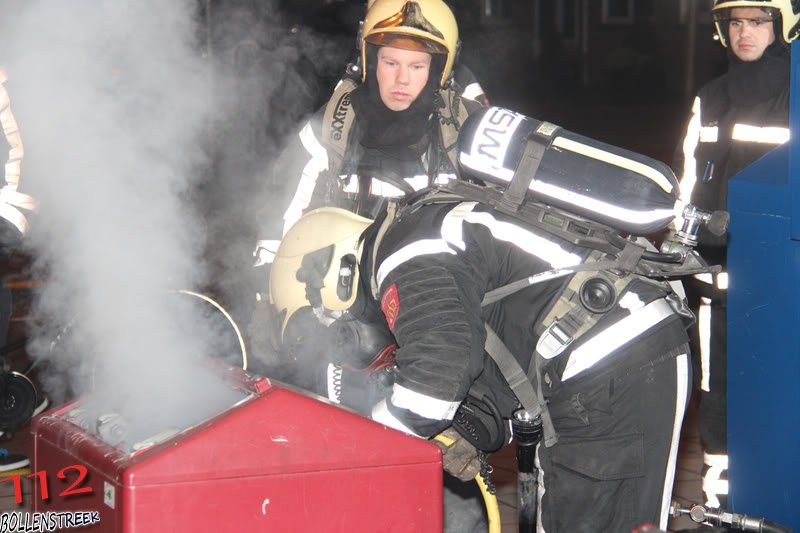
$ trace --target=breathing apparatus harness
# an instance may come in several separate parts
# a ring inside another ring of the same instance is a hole
[[[723,233],[727,226],[727,212],[708,213],[690,205],[682,211],[682,228],[658,250],[639,236],[664,228],[672,218],[665,218],[666,209],[677,197],[670,196],[669,179],[658,168],[607,146],[599,146],[545,122],[539,123],[498,107],[472,114],[461,127],[461,139],[451,138],[445,145],[451,153],[460,152],[458,163],[464,174],[478,169],[478,173],[389,201],[386,214],[375,230],[371,251],[373,257],[390,225],[425,205],[475,202],[589,251],[582,264],[548,270],[495,289],[484,295],[484,307],[537,283],[564,277],[570,278],[536,327],[538,342],[529,367],[524,370],[492,329],[487,325],[485,350],[496,364],[530,419],[541,418],[545,446],[552,446],[558,439],[548,412],[540,383],[546,361],[561,353],[593,328],[634,280],[657,287],[666,297],[656,302],[660,313],[675,313],[689,323],[694,317],[680,298],[671,290],[669,279],[720,270],[709,266],[693,251],[699,229],[704,225],[713,233]],[[645,208],[655,208],[656,224],[640,224],[576,205],[569,196],[558,204],[529,195],[532,186],[542,187],[543,180],[564,179],[582,191],[591,186],[585,175],[571,181],[570,172],[618,172],[623,181],[600,175],[595,178],[608,202],[609,184],[635,191],[635,184],[626,187],[625,179],[642,179],[661,195],[655,202],[645,201]],[[491,451],[503,446],[504,423],[486,403],[491,395],[485,393],[482,398],[468,398],[464,409],[473,413],[462,433],[480,449]],[[374,260],[371,275],[362,277],[374,299],[379,299]],[[331,102],[346,102],[349,94],[344,81]],[[563,159],[567,149],[574,157],[594,160],[595,166],[583,167],[581,161]],[[342,154],[347,146],[346,136],[334,137]],[[564,165],[564,174],[557,174],[555,165]],[[458,123],[457,113],[451,115],[453,127]],[[503,183],[489,180],[503,174]],[[333,115],[329,104],[326,124]],[[509,155],[517,145],[516,160]],[[453,114],[452,105],[443,108]],[[474,157],[489,154],[481,161]]]
[[[485,350],[495,362],[524,409],[532,420],[541,417],[545,444],[550,447],[558,441],[548,413],[539,380],[542,363],[561,352],[592,328],[603,315],[615,305],[618,296],[634,278],[660,286],[669,294],[667,301],[678,315],[689,321],[694,318],[679,297],[672,292],[666,280],[677,277],[718,270],[718,267],[707,267],[691,250],[692,234],[678,232],[685,242],[674,240],[665,245],[666,252],[648,250],[644,244],[623,237],[609,227],[534,201],[513,199],[514,184],[506,191],[462,181],[452,181],[446,185],[421,192],[405,200],[389,201],[386,216],[376,235],[373,250],[377,250],[383,237],[394,222],[425,205],[468,202],[476,202],[487,205],[524,223],[591,250],[587,260],[576,266],[549,270],[489,291],[480,305],[487,306],[534,284],[562,277],[573,276],[556,299],[537,328],[540,338],[529,370],[523,370],[503,342],[487,324]],[[684,229],[695,231],[713,217],[691,206],[692,218]],[[373,260],[371,278],[373,297],[379,297]],[[500,447],[495,439],[495,447],[486,448],[487,442],[474,443],[491,452]],[[484,395],[479,399],[471,399],[473,406],[489,399]],[[496,410],[484,407],[483,411],[491,412]],[[534,173],[517,175],[531,177]]]

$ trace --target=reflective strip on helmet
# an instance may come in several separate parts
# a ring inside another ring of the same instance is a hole
[[[710,143],[714,143],[718,141],[718,130],[720,129],[716,126],[701,126],[699,134],[699,142]]]
[[[294,196],[284,215],[284,234],[290,229],[308,207],[311,201],[319,175],[328,168],[329,161],[327,152],[317,139],[309,122],[304,127],[299,134],[300,139],[304,147],[312,157],[303,168],[302,176]]]
[[[480,84],[474,81],[465,87],[462,93],[462,97],[472,100],[477,101],[478,97],[484,95],[484,92]]]
[[[689,393],[689,371],[688,354],[681,354],[676,359],[676,391],[675,416],[673,420],[673,428],[670,448],[661,503],[661,511],[659,519],[659,528],[666,531],[669,517],[669,511],[672,500],[672,496],[681,432],[681,427],[686,407],[686,399]]]
[[[432,420],[452,420],[461,402],[443,400],[417,392],[398,384],[394,384],[391,399],[391,404],[398,408],[404,409],[422,417]]]
[[[388,409],[385,398],[374,406],[370,417],[375,421],[397,430],[398,430],[409,435],[418,436],[414,431],[409,428],[393,415]]]
[[[692,110],[692,116],[688,125],[682,148],[684,160],[683,169],[683,175],[680,182],[680,199],[685,203],[690,203],[692,191],[697,179],[697,162],[695,158],[696,149],[699,142],[702,127],[701,122],[701,101],[699,97],[696,97],[693,103]],[[676,221],[676,225],[682,223],[682,221]]]
[[[617,166],[631,171],[641,175],[651,180],[668,193],[672,192],[673,186],[665,176],[650,166],[628,158],[623,157],[619,155],[563,137],[557,137],[552,144],[557,147]]]
[[[607,327],[571,353],[562,376],[562,382],[567,380],[590,368],[623,345],[634,339],[665,319],[673,315],[674,311],[667,301],[663,298],[651,302],[642,308]]]
[[[766,144],[782,144],[786,142],[790,139],[790,132],[789,128],[781,127],[762,127],[738,123],[734,125],[732,133],[733,140]]]

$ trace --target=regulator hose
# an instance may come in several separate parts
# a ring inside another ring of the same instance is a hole
[[[501,533],[501,520],[497,498],[489,489],[486,481],[479,472],[475,478],[484,500],[488,518],[488,533]],[[446,446],[452,445],[455,441],[440,434],[433,438]]]

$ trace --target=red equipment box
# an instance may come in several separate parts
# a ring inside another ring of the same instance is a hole
[[[260,379],[248,382],[250,396],[220,414],[145,449],[129,452],[108,444],[68,420],[75,403],[56,410],[34,421],[35,483],[33,490],[35,512],[90,511],[100,522],[81,530],[133,533],[224,531],[425,532],[442,531],[442,471],[440,450],[431,443],[405,435],[340,408]],[[43,499],[41,480],[46,475],[48,498]],[[87,477],[79,480],[80,466],[86,466]],[[77,492],[88,487],[92,493]]]

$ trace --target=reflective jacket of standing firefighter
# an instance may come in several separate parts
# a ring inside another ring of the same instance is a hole
[[[789,93],[789,60],[787,47],[777,40],[766,50],[763,58],[749,63],[734,60],[729,72],[705,85],[695,98],[685,137],[679,149],[676,173],[683,174],[681,181],[681,195],[684,200],[708,211],[727,210],[728,180],[746,166],[789,139],[788,115]],[[701,233],[701,246],[725,246],[724,238],[714,237],[704,229]]]
[[[6,71],[0,66],[0,122],[3,134],[0,140],[0,150],[8,154],[4,159],[4,181],[0,190],[0,216],[9,226],[10,234],[4,231],[4,240],[11,238],[15,240],[27,230],[28,222],[23,210],[33,210],[36,204],[33,198],[18,191],[24,150],[22,139],[16,119],[12,111],[10,98],[5,86],[7,79]]]
[[[274,184],[284,188],[279,210],[289,203],[281,220],[277,218],[279,212],[267,212],[256,249],[256,266],[270,262],[284,232],[309,209],[324,206],[340,207],[373,218],[383,198],[403,196],[431,185],[443,183],[458,176],[456,149],[459,127],[472,111],[482,106],[470,97],[480,97],[483,92],[469,77],[465,89],[454,78],[454,67],[460,46],[457,22],[450,8],[441,0],[376,0],[370,3],[358,37],[359,67],[349,69],[349,75],[340,81],[329,101],[301,131],[297,142],[286,151],[272,172]],[[384,93],[394,82],[385,77],[381,88],[378,58],[382,47],[412,51],[430,56],[430,62],[426,67],[427,76],[422,87],[414,88],[414,98],[404,107],[397,109],[386,103]]]

